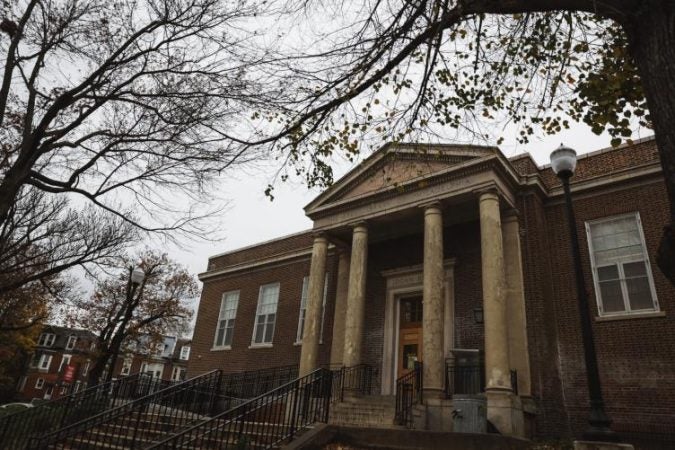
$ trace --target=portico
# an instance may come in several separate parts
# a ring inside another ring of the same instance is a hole
[[[446,401],[446,361],[469,340],[484,354],[485,382],[489,420],[504,434],[523,435],[522,408],[511,383],[511,370],[517,371],[519,396],[529,396],[530,382],[518,216],[513,192],[519,181],[499,151],[490,147],[437,146],[429,147],[391,145],[374,154],[306,207],[306,213],[314,222],[315,237],[309,277],[307,319],[302,342],[300,369],[302,375],[316,368],[323,287],[328,242],[339,250],[335,315],[330,363],[351,367],[373,361],[366,356],[379,351],[380,391],[387,396],[393,394],[395,380],[416,360],[422,360],[424,402],[430,416],[436,414],[429,409]],[[479,277],[482,300],[473,307],[483,309],[482,342],[476,344],[475,334],[459,332],[476,324],[459,324],[456,319],[456,302],[465,296],[464,287],[456,284],[455,268],[469,263],[444,249],[463,244],[452,241],[462,238],[448,231],[452,226],[475,227],[480,239],[466,251],[480,254],[480,267],[473,277]],[[393,266],[395,257],[384,257],[379,254],[395,254],[395,249],[387,249],[388,244],[408,235],[421,235],[421,240],[409,239],[416,242],[422,263]],[[367,283],[374,280],[384,286],[384,295],[373,294],[375,288]],[[380,348],[373,348],[373,335],[382,336]],[[436,422],[427,420],[428,428],[438,429]],[[383,259],[387,269],[376,271]],[[372,248],[386,249],[373,254]],[[370,256],[378,261],[371,267]],[[402,307],[413,312],[402,314]]]

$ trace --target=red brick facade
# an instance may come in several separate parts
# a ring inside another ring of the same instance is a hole
[[[580,157],[572,186],[582,258],[591,309],[604,396],[614,430],[632,433],[675,433],[675,290],[654,264],[662,226],[669,220],[665,186],[658,168],[658,156],[653,139]],[[534,418],[535,435],[563,437],[578,434],[585,428],[588,401],[569,236],[559,181],[549,168],[538,168],[528,155],[507,162],[520,177],[520,185],[515,188],[515,203],[520,229],[533,407],[527,415]],[[309,274],[312,240],[310,231],[211,258],[205,274],[189,365],[189,376],[219,367],[228,372],[287,365],[299,363],[301,347],[295,344],[303,278]],[[584,222],[637,211],[640,216],[660,310],[649,317],[625,316],[608,320],[599,318]],[[444,258],[455,258],[454,348],[483,349],[483,325],[475,322],[474,309],[482,306],[480,225],[476,216],[444,227]],[[421,264],[423,260],[423,236],[421,227],[388,240],[373,240],[368,246],[365,329],[363,340],[364,360],[376,368],[382,367],[386,286],[382,271]],[[273,345],[268,348],[250,348],[261,284],[281,283]],[[235,289],[240,291],[231,350],[212,350],[222,294]],[[329,283],[319,364],[329,364],[337,279],[337,250],[343,243],[336,239],[336,247],[330,247],[327,268]]]
[[[94,335],[84,330],[80,330],[54,326],[47,326],[43,331],[30,361],[28,361],[26,370],[19,382],[17,398],[27,401],[35,399],[55,399],[86,387],[87,379],[87,373],[92,363],[92,345],[95,341]],[[74,339],[74,345],[69,345],[69,339]],[[66,364],[67,355],[70,355],[70,362]]]

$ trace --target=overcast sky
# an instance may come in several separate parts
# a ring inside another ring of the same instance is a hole
[[[238,248],[311,228],[311,222],[304,214],[303,207],[319,194],[319,190],[309,190],[306,186],[296,182],[278,183],[274,191],[275,199],[271,202],[264,194],[264,190],[273,177],[274,171],[273,167],[260,167],[235,174],[229,173],[220,179],[220,188],[224,197],[231,199],[230,208],[216,220],[220,220],[225,238],[215,242],[202,242],[188,243],[182,250],[171,244],[166,250],[172,257],[188,267],[192,273],[198,274],[205,270],[209,256],[233,250]],[[529,152],[540,166],[549,163],[549,154],[562,142],[573,148],[580,154],[598,150],[609,146],[610,139],[609,135],[595,136],[585,125],[578,125],[572,129],[562,132],[557,135],[540,138],[533,137],[529,145],[516,145],[508,139],[499,147],[507,157],[522,153]],[[353,164],[339,164],[335,174],[336,180],[357,163]],[[634,139],[652,135],[648,130],[643,134],[633,135]],[[363,154],[362,159],[369,155]]]

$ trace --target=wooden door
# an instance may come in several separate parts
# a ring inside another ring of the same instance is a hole
[[[398,358],[398,365],[397,378],[410,372],[414,367],[414,361],[423,361],[422,326],[422,295],[416,295],[414,296],[400,298],[399,331]]]

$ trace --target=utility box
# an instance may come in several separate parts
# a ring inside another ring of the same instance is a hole
[[[485,396],[481,395],[472,395],[468,396],[460,395],[453,395],[452,402],[453,431],[467,433],[487,433],[487,401]]]

